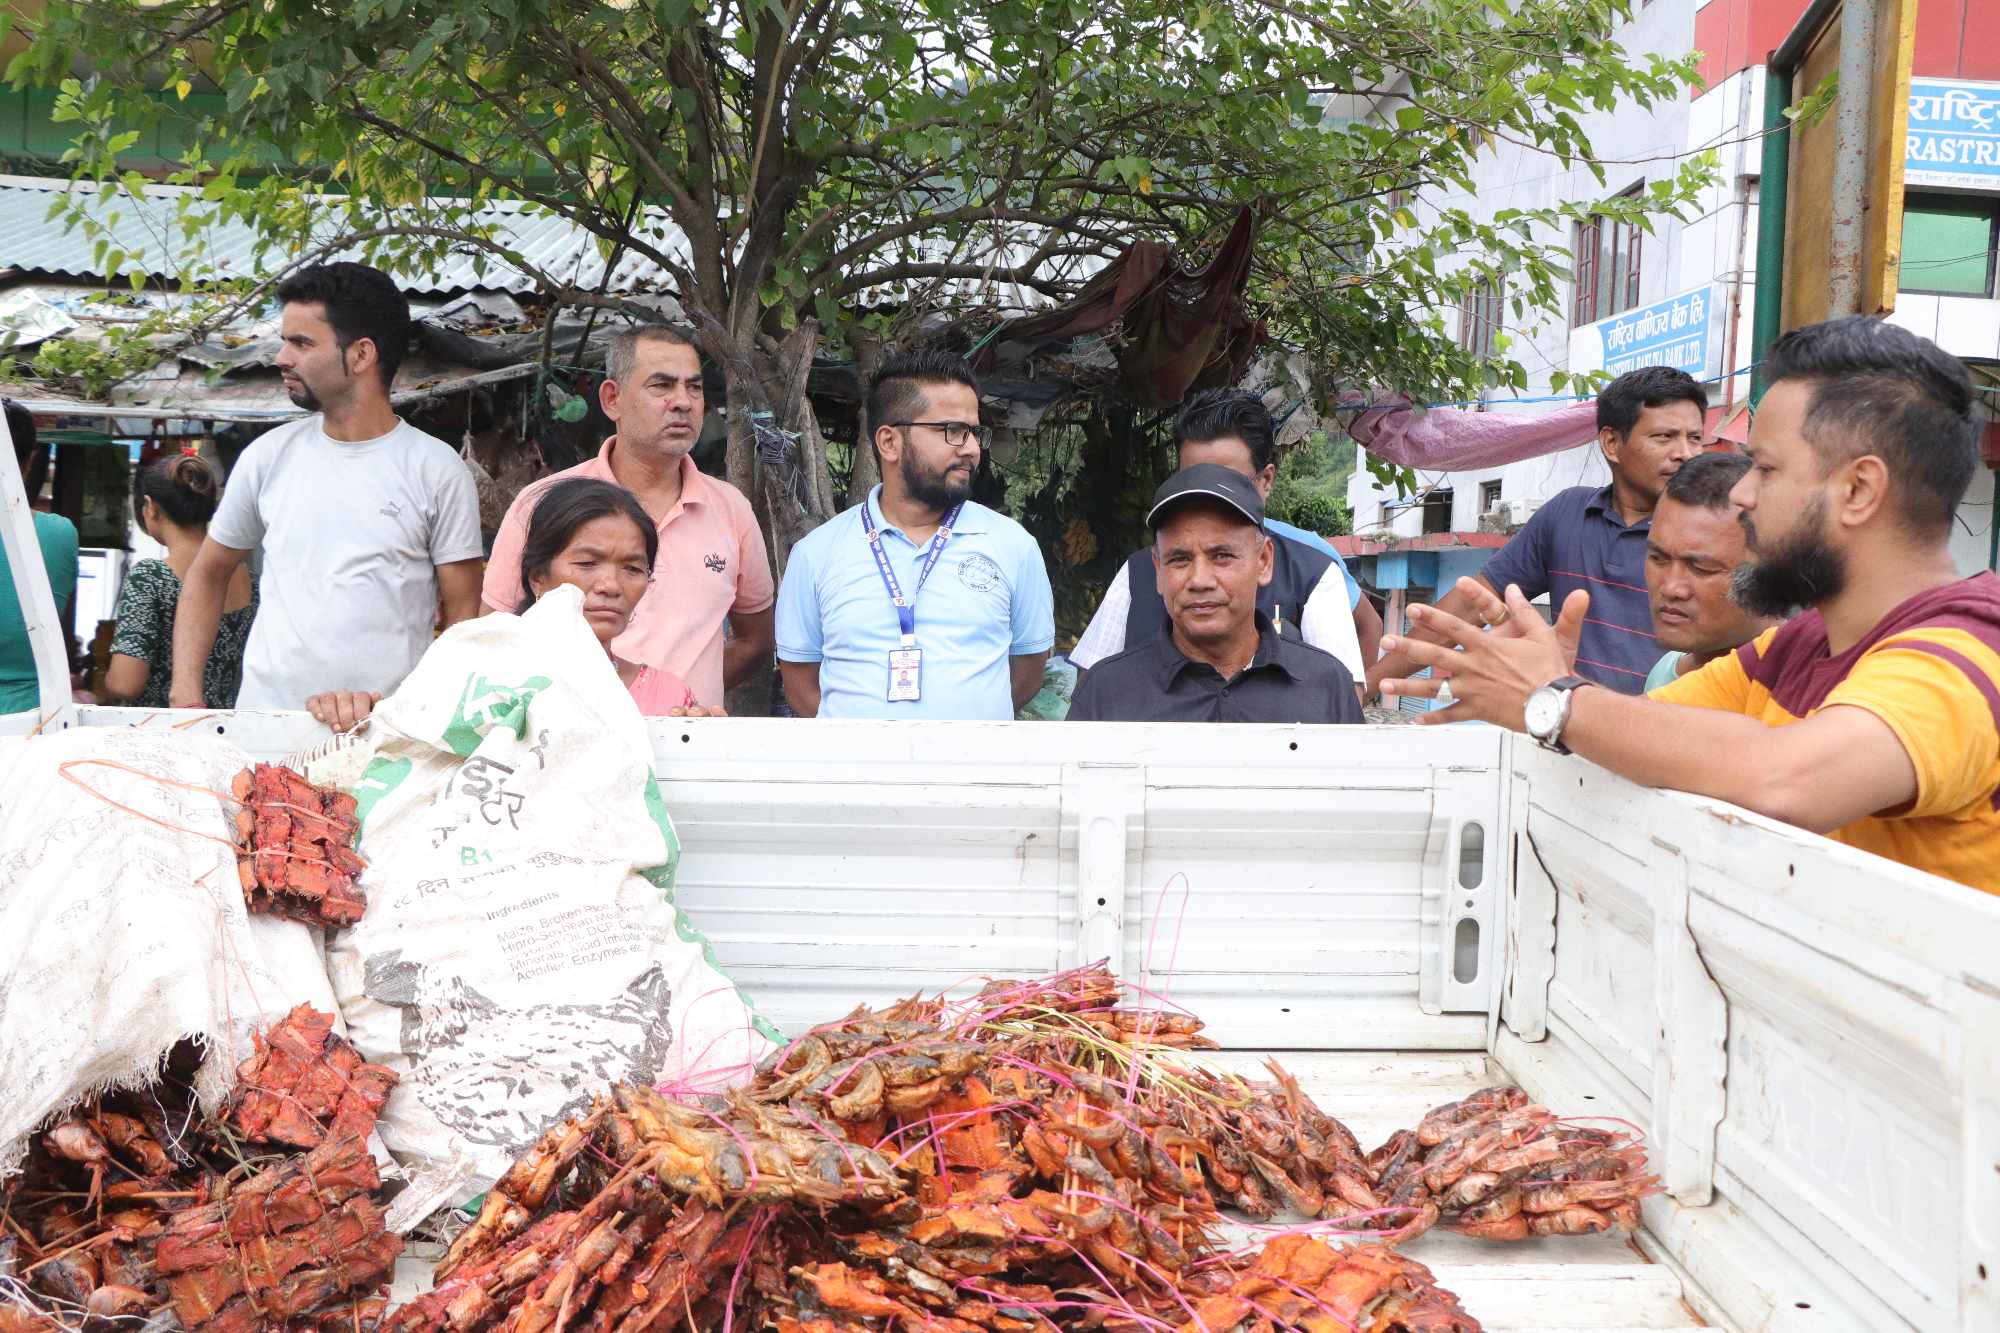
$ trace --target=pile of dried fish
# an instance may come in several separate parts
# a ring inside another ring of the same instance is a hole
[[[1222,1248],[1212,1180],[1271,1181],[1265,1202],[1307,1203],[1327,1179],[1374,1200],[1354,1138],[1306,1099],[1280,1070],[1272,1085],[1229,1080],[1175,1063],[1175,1051],[1201,1042],[1197,1020],[1118,1009],[1119,983],[1099,968],[1041,983],[998,983],[967,1002],[919,998],[819,1027],[777,1053],[743,1088],[685,1100],[622,1086],[546,1137],[506,1175],[437,1268],[435,1289],[389,1316],[395,1333],[777,1329],[777,1333],[862,1333],[896,1328],[938,1333],[1026,1333],[1046,1329],[1354,1329],[1473,1333],[1478,1327],[1420,1266],[1374,1245],[1340,1249],[1292,1236],[1243,1254]]]
[[[1477,1328],[1453,1294],[1437,1285],[1428,1268],[1386,1246],[1373,1244],[1334,1249],[1309,1236],[1293,1233],[1274,1238],[1242,1276],[1225,1292],[1201,1300],[1184,1332],[1201,1330],[1298,1328],[1367,1331],[1405,1328],[1431,1333]]]
[[[0,1333],[108,1328],[105,1318],[129,1316],[133,1329],[167,1305],[190,1333],[245,1333],[264,1328],[365,1333],[378,1324],[386,1304],[386,1279],[402,1243],[386,1232],[373,1196],[380,1183],[365,1142],[395,1075],[369,1064],[331,1030],[331,1018],[303,1006],[257,1038],[257,1051],[237,1069],[242,1085],[214,1121],[202,1121],[192,1091],[196,1052],[184,1043],[153,1087],[93,1098],[36,1138],[23,1169],[0,1188]]]
[[[316,786],[291,770],[277,765],[259,764],[236,775],[231,792],[241,804],[235,828],[241,884],[250,910],[329,927],[350,926],[362,917],[366,900],[353,881],[366,864],[351,848],[358,829],[354,797]]]
[[[1266,1063],[1274,1082],[1254,1083],[1221,1079],[1204,1071],[1188,1071],[1186,1078],[1207,1093],[1214,1111],[1190,1127],[1201,1136],[1199,1160],[1216,1195],[1253,1219],[1268,1220],[1282,1208],[1310,1217],[1331,1219],[1370,1215],[1381,1207],[1371,1170],[1351,1130],[1307,1099],[1294,1078],[1273,1060]]]
[[[1402,1234],[1413,1235],[1436,1225],[1488,1240],[1516,1240],[1534,1236],[1588,1234],[1612,1229],[1637,1230],[1640,1200],[1660,1190],[1658,1177],[1648,1174],[1644,1151],[1632,1135],[1568,1122],[1532,1102],[1519,1087],[1494,1087],[1429,1112],[1416,1129],[1400,1131],[1369,1156],[1376,1173],[1376,1188]]]
[[[367,1137],[398,1077],[386,1067],[365,1062],[351,1044],[333,1032],[333,1017],[302,1003],[270,1031],[255,1036],[256,1053],[237,1068],[238,1084],[223,1112],[233,1130],[245,1140],[311,1149],[331,1139]]]
[[[381,1184],[364,1139],[349,1137],[328,1140],[310,1152],[254,1174],[247,1181],[210,1202],[175,1213],[158,1239],[155,1262],[183,1328],[211,1333],[235,1333],[323,1320],[331,1328],[362,1319],[358,1301],[372,1298],[386,1282],[401,1248],[401,1239],[385,1231],[381,1211],[368,1196]]]

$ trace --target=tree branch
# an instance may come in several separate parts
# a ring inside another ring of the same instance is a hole
[[[682,288],[682,294],[689,294],[694,286],[692,276],[682,262],[625,230],[607,226],[600,211],[531,190],[516,177],[504,177],[408,127],[392,123],[357,107],[350,107],[350,115],[390,136],[405,139],[472,174],[538,205],[584,229],[609,241],[627,246],[665,269]]]
[[[1010,269],[996,270],[982,265],[927,262],[910,262],[882,266],[852,275],[834,289],[834,295],[843,298],[871,288],[894,282],[942,278],[961,278],[970,279],[997,278],[1030,288],[1057,299],[1064,299],[1073,293],[1073,287],[1040,277],[1023,266]]]

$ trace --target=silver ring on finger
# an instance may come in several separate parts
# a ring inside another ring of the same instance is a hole
[[[1440,683],[1435,699],[1439,704],[1448,704],[1455,701],[1450,681],[1446,679]]]

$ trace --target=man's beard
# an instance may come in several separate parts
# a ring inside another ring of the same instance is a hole
[[[1815,606],[1838,595],[1846,586],[1848,575],[1846,556],[1826,542],[1827,506],[1822,498],[1814,498],[1787,539],[1766,549],[1758,543],[1753,520],[1748,513],[1741,515],[1755,558],[1736,567],[1731,580],[1731,597],[1744,611],[1759,617],[1788,618],[1802,608]]]
[[[969,470],[962,481],[953,481],[951,471],[955,463],[940,471],[934,472],[924,470],[911,453],[906,452],[900,460],[900,470],[905,490],[911,499],[930,507],[942,510],[967,499],[972,489],[972,474]]]
[[[320,400],[302,378],[296,381],[296,387],[287,388],[288,396],[295,405],[308,411],[319,411],[323,405]]]

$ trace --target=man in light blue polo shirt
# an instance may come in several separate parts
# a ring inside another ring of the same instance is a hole
[[[1007,720],[1038,691],[1054,636],[1052,592],[1039,546],[1018,523],[968,499],[984,439],[976,381],[960,360],[945,353],[909,353],[889,358],[870,384],[868,410],[884,479],[863,504],[849,509],[800,540],[791,553],[777,599],[777,654],[788,703],[802,717]]]

